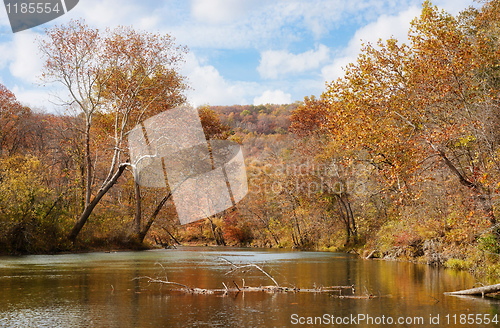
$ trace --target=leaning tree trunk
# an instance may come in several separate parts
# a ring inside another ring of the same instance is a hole
[[[68,235],[68,240],[74,243],[76,239],[81,230],[90,216],[92,212],[95,207],[99,202],[104,195],[114,186],[119,178],[123,173],[128,163],[124,163],[119,166],[117,170],[111,179],[100,188],[97,194],[92,201],[90,201]]]
[[[136,239],[138,243],[143,243],[144,239],[153,223],[156,218],[166,202],[172,196],[172,192],[168,192],[170,193],[167,195],[160,201],[155,210],[151,216],[148,221],[142,228],[138,234],[136,234]]]

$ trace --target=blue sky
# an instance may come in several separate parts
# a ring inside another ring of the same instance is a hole
[[[34,108],[42,108],[52,113],[59,110],[53,103],[50,94],[58,91],[56,86],[45,87],[38,85],[42,62],[35,40],[48,26],[63,24],[73,18],[84,18],[91,27],[101,28],[130,25],[137,29],[171,34],[178,44],[189,47],[182,70],[193,90],[188,93],[188,100],[196,106],[204,104],[217,105],[276,103],[290,103],[311,95],[320,96],[326,83],[342,75],[342,67],[355,60],[362,42],[376,42],[379,38],[386,39],[393,36],[405,42],[410,21],[420,13],[421,1],[407,0],[176,0],[80,0],[79,4],[65,15],[34,29],[12,34],[5,8],[0,8],[0,82],[15,93],[20,101]],[[432,3],[454,15],[473,4],[473,0],[437,0]]]

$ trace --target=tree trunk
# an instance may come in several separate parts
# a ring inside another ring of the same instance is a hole
[[[167,228],[163,227],[162,227],[167,233],[178,245],[182,246],[182,245],[175,237],[175,235],[174,237],[172,233],[170,233],[170,232]]]
[[[447,292],[444,294],[449,295],[482,295],[490,293],[492,293],[500,291],[500,284],[494,284],[496,285],[492,285],[481,287],[464,290],[452,292]]]
[[[88,204],[78,220],[73,227],[71,231],[68,236],[68,240],[74,243],[79,233],[90,216],[93,210],[98,203],[101,199],[117,181],[118,179],[123,173],[128,163],[122,163],[119,167],[115,173],[111,180],[101,187],[97,194],[92,201]]]
[[[269,222],[267,222],[259,215],[255,213],[252,214],[256,215],[259,220],[267,227],[267,231],[270,233],[273,238],[275,242],[277,247],[281,246],[280,245],[280,243],[279,239],[273,231],[271,231],[271,229],[269,225]],[[271,246],[272,248],[272,244],[271,242]]]
[[[147,222],[142,229],[136,236],[136,240],[140,243],[142,243],[149,230],[160,211],[168,199],[171,197],[172,193],[170,191],[169,194],[164,197],[157,206],[155,210]]]
[[[84,158],[83,160],[84,161],[79,163],[80,167],[80,177],[81,181],[80,182],[81,184],[80,189],[81,189],[79,194],[77,194],[77,198],[79,199],[80,203],[80,208],[76,214],[75,212],[75,216],[84,211],[86,204],[85,206],[86,196],[86,190],[85,167],[84,160],[85,162]]]
[[[349,212],[346,205],[343,200],[341,195],[337,194],[336,195],[338,201],[339,213],[341,217],[344,222],[346,231],[346,245],[350,243],[351,239],[352,230],[351,225],[351,221],[350,217]]]
[[[223,234],[222,228],[218,227],[216,227],[216,231],[218,239],[218,244],[222,246],[226,246],[226,243]]]
[[[92,178],[92,164],[90,152],[90,123],[87,118],[85,134],[85,151],[86,175],[86,180],[85,203],[85,209],[89,208],[91,196]]]
[[[65,192],[62,192],[53,203],[46,213],[44,215],[41,221],[43,222],[49,215],[55,207],[60,200],[62,200],[62,199],[65,194]]]
[[[210,223],[211,231],[217,245],[220,246],[225,246],[226,243],[220,230],[221,229],[217,227],[209,217],[208,219]]]
[[[345,197],[345,202],[347,206],[348,213],[350,218],[350,221],[352,232],[355,238],[357,237],[357,228],[353,213],[347,194]]]
[[[295,199],[291,193],[288,194],[290,194],[292,209],[293,216],[296,230],[297,230],[297,243],[299,243],[298,246],[303,246],[304,244],[303,238],[301,232],[298,219],[296,214]]]
[[[137,236],[141,233],[141,228],[142,206],[140,186],[137,182],[138,181],[134,181],[135,191],[135,199],[136,203],[135,214],[134,222],[135,224],[134,231]]]
[[[296,237],[294,232],[293,225],[292,227],[292,233],[291,233],[293,245],[297,247],[299,247],[299,245]]]

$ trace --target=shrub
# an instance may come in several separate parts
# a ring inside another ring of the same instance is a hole
[[[471,267],[471,263],[467,261],[459,259],[451,258],[446,261],[444,265],[448,268],[458,270],[467,270]]]
[[[497,240],[493,234],[487,234],[478,238],[478,248],[481,250],[492,253],[496,254],[500,254],[500,246]]]

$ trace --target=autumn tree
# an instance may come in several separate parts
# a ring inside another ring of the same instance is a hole
[[[207,140],[214,139],[218,139],[223,140],[227,139],[230,134],[230,127],[227,125],[222,123],[219,114],[207,105],[198,107],[198,112],[205,136]]]
[[[498,1],[488,1],[480,11],[470,10],[457,18],[435,8],[428,2],[424,3],[421,15],[412,22],[407,45],[392,38],[376,45],[366,44],[356,62],[346,67],[344,76],[330,83],[319,99],[306,99],[305,105],[292,114],[292,130],[307,138],[318,131],[330,138],[317,154],[328,158],[338,154],[372,166],[383,186],[380,191],[390,196],[401,212],[407,206],[422,204],[429,189],[423,186],[433,183],[439,171],[445,174],[444,182],[454,179],[471,194],[474,200],[473,211],[477,206],[492,226],[497,223],[494,194],[498,191],[499,172],[498,167],[498,84],[496,76],[498,57],[496,25],[491,18],[498,14]]]
[[[0,155],[12,155],[22,150],[30,148],[30,142],[29,138],[31,133],[28,124],[32,116],[32,111],[27,107],[21,105],[16,98],[14,94],[3,85],[0,83]]]
[[[181,76],[177,72],[185,49],[177,46],[169,35],[152,34],[144,32],[137,32],[130,28],[119,28],[102,32],[88,27],[83,21],[71,21],[68,25],[55,27],[46,31],[46,38],[40,41],[40,47],[45,57],[45,63],[43,75],[45,81],[61,83],[69,93],[67,105],[75,105],[84,118],[84,152],[86,176],[85,207],[68,236],[69,240],[74,241],[95,207],[106,193],[118,180],[127,166],[124,143],[124,136],[134,125],[152,115],[184,101],[183,91],[186,87]],[[97,113],[107,114],[111,118],[109,131],[112,142],[112,154],[108,173],[100,184],[99,189],[94,194],[93,185],[94,169],[92,153],[91,131]]]
[[[179,67],[185,48],[175,46],[171,37],[167,35],[158,35],[146,33],[139,33],[129,28],[120,28],[113,31],[107,43],[106,51],[108,56],[116,59],[116,65],[109,68],[112,74],[104,87],[104,96],[107,101],[104,111],[107,117],[111,119],[113,128],[112,141],[113,156],[108,175],[106,180],[110,179],[126,149],[125,138],[128,132],[147,118],[181,104],[185,101],[184,91],[187,87],[182,76],[178,72]],[[136,205],[134,222],[135,234],[141,242],[144,237],[139,237],[148,232],[147,225],[141,227],[142,210],[141,193],[139,185],[135,182],[134,186]]]

